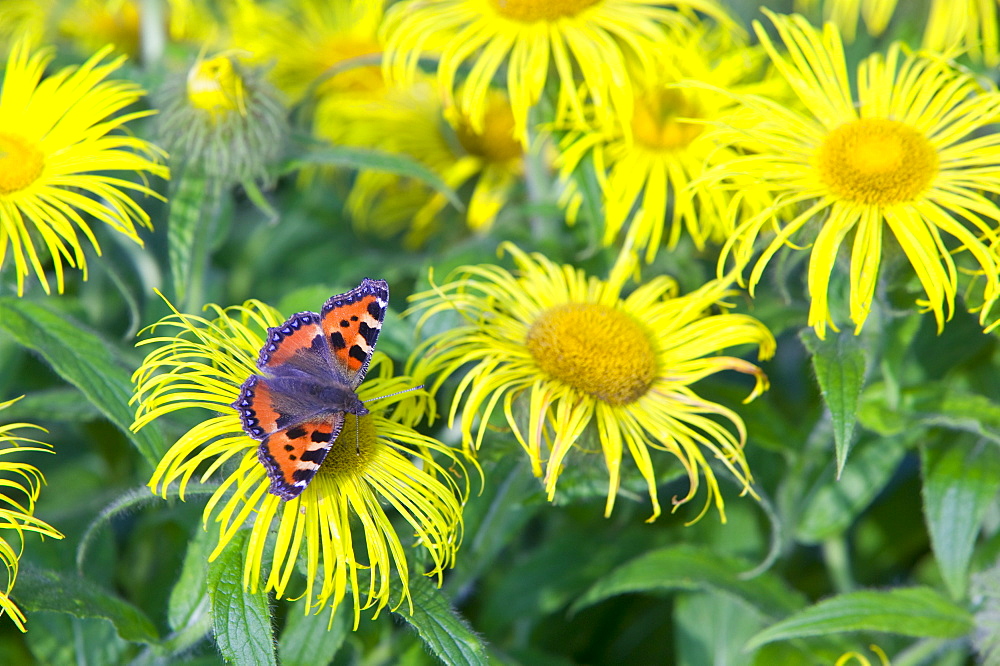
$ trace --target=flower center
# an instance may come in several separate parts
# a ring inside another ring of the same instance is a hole
[[[357,416],[349,413],[345,415],[343,427],[328,453],[317,474],[332,477],[355,476],[361,474],[373,458],[377,445],[377,434],[372,416],[367,415],[359,420]]]
[[[0,132],[0,195],[6,195],[26,188],[38,179],[42,174],[44,167],[44,156],[37,146],[27,141],[21,137]]]
[[[527,334],[526,345],[539,366],[549,376],[612,405],[631,403],[646,393],[656,376],[657,359],[647,332],[641,324],[628,314],[604,305],[571,303],[550,308],[540,315]]]
[[[523,153],[522,145],[514,138],[514,117],[509,103],[506,97],[495,91],[491,91],[484,116],[482,132],[475,132],[464,117],[458,120],[455,131],[460,144],[471,154],[490,162],[499,163],[521,157]]]
[[[650,92],[636,100],[631,124],[635,140],[651,149],[670,151],[683,148],[690,144],[702,131],[702,125],[677,119],[697,117],[701,114],[698,105],[678,90],[661,88]]]
[[[512,20],[528,23],[540,21],[553,21],[565,17],[572,17],[592,5],[596,4],[603,0],[491,0],[494,7],[500,15]]]
[[[232,61],[227,56],[219,56],[214,58],[196,63],[189,72],[187,82],[187,95],[191,105],[207,112],[215,119],[230,112],[238,110],[245,114],[243,106],[243,82]]]
[[[820,147],[818,156],[820,177],[833,193],[845,199],[864,204],[887,205],[911,201],[924,191],[938,171],[939,163],[937,153],[923,135],[901,122],[884,119],[860,119],[843,124],[831,132]]]

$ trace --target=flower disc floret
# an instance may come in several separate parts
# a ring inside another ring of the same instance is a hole
[[[937,173],[939,161],[937,153],[925,137],[914,129],[898,121],[879,118],[864,118],[846,123],[830,132],[823,142],[819,152],[819,170],[821,179],[836,196],[858,203],[885,206],[912,201],[924,192]]]
[[[630,315],[605,305],[572,303],[554,307],[542,312],[530,328],[526,340],[527,348],[541,369],[548,375],[609,404],[620,405],[631,403],[647,392],[657,371],[656,356],[647,331]]]
[[[44,156],[37,146],[29,142],[25,138],[0,132],[0,196],[23,190],[31,185],[42,175],[44,167]]]
[[[565,17],[571,17],[575,16],[585,9],[603,0],[558,0],[554,1],[540,0],[490,0],[491,4],[501,16],[525,23],[533,23],[539,21],[552,21]]]

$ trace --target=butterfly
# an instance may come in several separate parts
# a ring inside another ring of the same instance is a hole
[[[232,405],[239,413],[244,431],[259,442],[258,456],[270,479],[269,492],[288,501],[300,495],[314,477],[343,427],[345,414],[366,415],[369,411],[355,393],[367,371],[384,318],[388,301],[388,286],[385,281],[366,278],[354,290],[328,298],[320,313],[302,312],[293,315],[280,326],[268,328],[266,340],[256,364],[261,373],[251,375],[242,385],[239,397]]]

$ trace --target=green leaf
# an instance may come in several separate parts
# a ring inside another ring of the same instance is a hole
[[[677,647],[677,666],[702,666],[706,664],[723,664],[732,665],[752,663],[754,655],[743,651],[743,646],[750,637],[760,630],[762,624],[760,616],[740,600],[718,594],[696,593],[679,594],[674,606],[674,622]]]
[[[348,604],[341,604],[331,619],[329,610],[316,614],[309,609],[305,599],[300,599],[289,609],[285,628],[280,637],[279,646],[280,663],[284,666],[312,666],[318,664],[329,664],[343,645],[349,630],[348,616],[354,614]]]
[[[945,583],[953,598],[959,599],[964,596],[968,582],[969,564],[980,527],[986,512],[1000,488],[1000,452],[994,444],[975,444],[970,441],[961,440],[941,446],[927,446],[922,449],[924,511],[931,538],[931,543]]]
[[[276,664],[274,645],[267,594],[261,591],[251,592],[243,587],[243,570],[248,530],[243,530],[236,535],[214,562],[209,564],[208,577],[208,588],[212,609],[214,631],[217,644],[224,660],[240,664]]]
[[[852,631],[877,631],[915,637],[958,638],[966,635],[972,629],[973,621],[970,613],[947,599],[931,588],[917,587],[882,591],[861,591],[846,593],[817,603],[771,626],[757,634],[747,643],[745,649],[752,650],[774,641]]]
[[[824,401],[830,411],[834,426],[834,435],[836,451],[837,479],[842,473],[851,447],[859,396],[864,383],[866,362],[865,353],[857,339],[852,333],[845,331],[821,341],[811,329],[801,333],[801,339],[812,356],[813,365]]]
[[[861,512],[865,510],[886,484],[900,463],[906,452],[906,446],[901,438],[870,439],[863,445],[839,480],[835,479],[832,468],[824,472],[805,500],[805,506],[796,525],[796,538],[805,543],[817,543],[841,533],[850,526]]]
[[[155,626],[141,610],[107,590],[80,576],[66,576],[57,572],[24,566],[19,573],[13,595],[16,602],[25,611],[49,611],[69,614],[79,618],[99,618],[111,622],[122,639],[150,644],[158,641],[158,635]]]
[[[709,550],[687,546],[673,546],[649,552],[626,563],[599,580],[574,603],[569,612],[573,613],[614,595],[635,592],[689,590],[719,591],[744,601],[763,615],[772,618],[782,617],[804,605],[804,598],[797,592],[790,589],[779,578],[766,573],[751,579],[743,579],[740,573],[751,568],[751,564],[734,558],[722,556]]]
[[[172,630],[178,631],[197,623],[204,616],[208,615],[209,602],[207,577],[208,557],[212,549],[211,543],[212,537],[218,535],[203,529],[200,523],[195,527],[196,533],[189,542],[180,574],[171,591],[168,607],[168,623]]]
[[[134,416],[129,406],[132,395],[132,385],[128,371],[118,361],[112,348],[95,334],[62,313],[55,312],[46,305],[11,297],[0,297],[0,329],[5,330],[22,345],[39,353],[61,377],[78,388],[104,415],[132,440],[151,467],[155,467],[165,450],[165,443],[157,425],[153,423],[134,434],[130,428]]]
[[[893,434],[912,429],[916,426],[931,427],[940,427],[962,432],[968,432],[1000,444],[1000,405],[986,397],[953,386],[953,382],[936,382],[906,390],[898,401],[891,398],[892,394],[884,384],[876,383],[864,391],[859,410],[859,419],[864,426],[883,434]]]
[[[412,615],[401,609],[395,613],[417,631],[426,648],[445,663],[452,665],[475,665],[488,663],[485,648],[481,640],[462,617],[453,609],[439,590],[424,576],[418,575],[411,580],[409,585],[413,603],[413,611]]]
[[[309,152],[287,163],[283,169],[285,173],[300,169],[304,166],[311,164],[348,167],[359,171],[370,170],[392,173],[401,176],[420,180],[447,198],[449,202],[459,210],[464,210],[464,206],[455,191],[451,188],[432,170],[420,163],[405,156],[364,149],[339,146]]]

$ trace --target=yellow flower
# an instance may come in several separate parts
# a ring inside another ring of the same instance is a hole
[[[153,5],[139,0],[75,0],[69,3],[56,0],[34,0],[46,13],[50,38],[54,32],[73,41],[80,50],[90,53],[111,43],[118,50],[132,57],[140,56],[143,12],[152,10]],[[158,3],[164,30],[173,41],[196,41],[206,38],[216,27],[212,14],[201,0],[168,0]]]
[[[923,47],[931,51],[945,52],[956,47],[963,49],[976,61],[980,61],[990,67],[996,67],[1000,62],[1000,32],[998,32],[998,0],[932,0],[930,11],[923,38]]]
[[[391,515],[401,516],[432,563],[427,575],[441,577],[444,569],[453,566],[462,531],[461,503],[469,490],[455,480],[466,472],[456,452],[411,428],[431,407],[425,391],[387,396],[416,385],[405,377],[392,378],[392,365],[387,356],[377,353],[357,394],[363,401],[388,396],[368,405],[372,412],[358,420],[348,413],[341,433],[314,479],[298,497],[287,502],[268,492],[269,478],[257,455],[260,443],[244,434],[239,414],[230,406],[239,396],[241,384],[250,375],[261,371],[255,366],[267,329],[285,321],[274,309],[254,300],[238,307],[206,306],[216,315],[211,319],[173,312],[148,330],[155,335],[164,327],[170,332],[141,341],[139,345],[157,345],[135,373],[137,412],[134,429],[177,410],[198,409],[215,413],[186,432],[164,456],[148,484],[154,492],[166,495],[169,485],[177,481],[181,500],[192,478],[224,477],[205,508],[204,519],[220,523],[220,539],[209,559],[217,557],[236,534],[250,522],[249,548],[244,569],[244,585],[255,591],[264,570],[264,589],[283,599],[305,595],[316,612],[339,605],[350,587],[357,627],[360,610],[374,607],[376,614],[391,602],[393,610],[409,602],[409,566]],[[304,563],[304,591],[293,590],[293,573]],[[263,561],[270,545],[274,546],[268,565]],[[400,587],[394,591],[393,576],[398,576]]]
[[[100,249],[87,217],[96,218],[141,245],[136,225],[151,228],[149,216],[126,191],[159,196],[147,186],[105,173],[109,171],[145,172],[167,178],[167,168],[153,160],[163,154],[155,145],[118,131],[128,122],[151,114],[148,110],[114,115],[139,99],[144,91],[132,82],[103,80],[124,61],[124,56],[102,64],[111,47],[101,50],[80,67],[64,69],[42,81],[42,75],[52,56],[46,50],[31,54],[24,40],[13,47],[6,68],[0,100],[0,268],[9,255],[14,262],[18,294],[23,294],[24,279],[32,269],[48,294],[51,288],[36,243],[41,239],[53,264],[58,291],[64,286],[63,262],[83,270],[85,280],[87,268],[80,233],[100,253]]]
[[[741,268],[751,261],[759,235],[776,229],[748,277],[751,294],[772,256],[783,246],[811,244],[807,286],[811,300],[808,322],[822,338],[828,325],[837,330],[828,299],[830,280],[842,245],[849,240],[850,317],[860,332],[872,307],[887,228],[911,265],[927,297],[919,303],[934,313],[939,329],[953,313],[959,272],[951,251],[972,259],[985,276],[984,299],[991,303],[998,294],[998,261],[993,248],[998,238],[991,220],[1000,220],[1000,209],[982,193],[1000,194],[1000,134],[979,132],[1000,113],[1000,92],[982,89],[972,77],[940,60],[903,54],[900,44],[892,45],[885,56],[872,55],[857,68],[858,95],[852,96],[840,35],[830,23],[821,34],[799,16],[784,17],[769,13],[790,55],[781,55],[759,22],[754,27],[776,66],[809,111],[803,114],[761,97],[745,98],[748,111],[757,117],[754,125],[720,127],[716,139],[747,150],[750,154],[721,164],[710,173],[721,187],[733,172],[745,177],[734,186],[741,194],[765,192],[775,200],[770,208],[741,222],[722,250],[719,269],[731,256]]]
[[[45,482],[42,474],[34,465],[0,460],[0,486],[5,490],[0,496],[0,530],[8,530],[16,534],[16,544],[0,535],[0,561],[7,570],[7,584],[0,592],[0,614],[6,613],[21,631],[25,631],[25,616],[9,597],[15,584],[18,571],[18,561],[24,546],[24,531],[33,532],[61,540],[64,536],[45,522],[33,516],[41,486]],[[0,442],[7,446],[0,450],[0,457],[28,452],[52,452],[47,443],[13,434],[17,429],[32,428],[44,431],[41,427],[27,423],[12,423],[0,426]],[[0,403],[0,412],[10,406],[20,398]]]
[[[699,250],[710,240],[721,243],[733,229],[727,211],[731,201],[722,188],[697,186],[697,180],[710,163],[733,158],[736,153],[706,137],[705,125],[731,115],[736,103],[730,91],[743,91],[762,86],[762,50],[734,46],[718,34],[703,30],[669,47],[658,49],[659,68],[650,75],[633,76],[634,102],[628,131],[593,128],[570,132],[560,141],[561,151],[557,161],[563,180],[568,180],[586,156],[593,160],[604,201],[604,245],[615,243],[622,229],[627,227],[626,245],[646,250],[646,261],[653,261],[666,233],[666,244],[673,249],[685,229]],[[571,220],[580,202],[580,193],[569,180],[567,203]],[[769,201],[765,197],[743,199],[744,211],[758,211]]]
[[[233,47],[247,50],[259,64],[274,64],[270,79],[295,101],[314,85],[319,96],[344,94],[361,95],[382,90],[384,84],[378,62],[363,64],[364,59],[381,55],[382,47],[376,34],[383,15],[382,2],[351,0],[344,2],[330,2],[326,0],[297,0],[269,5],[248,0],[238,0],[229,11]]]
[[[489,90],[502,66],[506,68],[507,91],[513,109],[516,137],[526,144],[530,109],[541,98],[551,66],[558,79],[557,120],[570,116],[584,122],[584,100],[579,94],[578,73],[602,125],[614,124],[617,118],[631,118],[633,97],[626,64],[632,60],[645,72],[655,71],[656,64],[649,54],[654,45],[666,43],[691,26],[695,10],[725,21],[724,11],[712,0],[674,0],[670,3],[651,0],[568,0],[560,2],[537,0],[407,0],[391,7],[385,17],[386,51],[385,70],[397,79],[413,80],[419,60],[431,48],[440,46],[437,72],[449,106],[455,104],[477,133],[484,131]],[[458,81],[458,72],[469,67],[463,84]]]
[[[474,130],[470,121],[456,109],[443,107],[441,92],[429,81],[420,81],[409,86],[390,89],[380,105],[370,105],[352,120],[352,142],[414,159],[435,171],[450,188],[458,190],[473,183],[465,215],[466,224],[472,231],[483,231],[491,227],[504,204],[512,198],[523,174],[523,149],[513,134],[514,121],[507,96],[497,89],[489,91],[486,113],[487,123],[481,133]],[[442,212],[449,204],[445,196],[422,185],[414,187],[397,176],[368,170],[359,174],[348,201],[348,207],[359,226],[373,228],[384,234],[393,233],[405,225],[409,227],[406,239],[410,246],[419,246],[439,227]]]
[[[859,17],[863,19],[868,33],[873,36],[879,36],[886,30],[899,0],[823,0],[821,4],[823,9],[823,20],[834,23],[840,30],[846,41],[854,41]],[[794,4],[796,12],[812,14],[819,0],[796,0]],[[952,0],[944,0],[945,3],[958,4]]]
[[[431,391],[437,391],[446,379],[462,371],[450,415],[452,423],[461,407],[461,430],[466,444],[479,448],[493,413],[501,403],[506,421],[530,459],[535,476],[541,476],[550,501],[555,495],[558,477],[586,432],[598,439],[610,478],[605,513],[610,516],[620,484],[622,459],[627,451],[647,485],[655,519],[661,514],[653,454],[659,450],[676,456],[688,474],[688,495],[673,499],[674,508],[696,497],[702,474],[708,491],[699,519],[714,501],[724,521],[724,503],[710,460],[719,461],[751,495],[751,474],[743,452],[745,430],[741,417],[726,407],[701,398],[690,384],[727,368],[755,376],[756,385],[748,401],[768,387],[762,370],[742,359],[714,354],[729,345],[756,344],[761,358],[771,357],[776,345],[771,333],[758,321],[745,315],[706,313],[731,293],[722,282],[714,282],[679,298],[674,280],[657,276],[623,298],[623,285],[636,266],[634,254],[624,251],[606,283],[536,254],[530,256],[506,243],[520,272],[516,275],[492,264],[459,268],[449,283],[414,296],[421,326],[431,315],[456,312],[468,323],[455,325],[423,342],[412,354],[411,371],[419,379],[437,374]],[[730,422],[735,434],[716,419]]]

